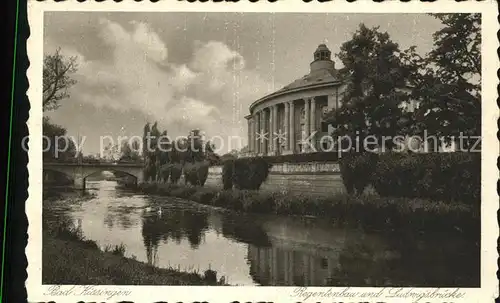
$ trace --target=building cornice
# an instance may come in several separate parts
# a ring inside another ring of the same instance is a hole
[[[295,88],[283,90],[279,90],[270,94],[267,95],[255,101],[250,105],[249,110],[251,114],[254,108],[254,107],[263,102],[273,99],[273,98],[302,91],[306,90],[322,88],[334,86],[342,85],[345,81],[340,80],[336,80],[334,81],[319,83],[313,83]]]

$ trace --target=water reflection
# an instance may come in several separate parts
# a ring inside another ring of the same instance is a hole
[[[47,203],[44,207],[44,219],[59,213],[71,218],[87,238],[97,241],[101,246],[125,244],[126,255],[158,267],[174,267],[183,270],[203,271],[209,268],[217,271],[219,276],[225,276],[228,283],[236,285],[284,285],[327,286],[349,285],[354,286],[472,286],[479,285],[478,247],[471,250],[472,244],[459,237],[448,235],[413,235],[393,233],[370,233],[357,229],[337,226],[325,220],[241,214],[223,211],[173,198],[143,196],[116,189],[116,183],[107,181],[88,184],[89,191],[95,194],[95,198],[74,203],[69,199]]]
[[[317,286],[330,284],[329,278],[333,275],[333,271],[339,264],[335,254],[327,254],[329,253],[314,255],[306,252],[289,250],[278,247],[262,248],[251,245],[248,248],[248,255],[250,266],[250,272],[255,282],[261,285],[290,286],[308,286],[312,285]]]
[[[160,212],[143,210],[142,215],[142,236],[149,264],[158,265],[153,260],[157,260],[157,254],[160,241],[167,245],[171,240],[178,245],[184,238],[190,243],[190,249],[194,250],[198,249],[204,237],[204,233],[208,228],[207,214],[196,212],[189,212],[181,209],[169,208],[165,211]]]
[[[261,225],[256,224],[254,218],[248,218],[243,216],[239,214],[229,213],[224,213],[217,216],[222,219],[222,232],[223,236],[234,241],[246,243],[250,246],[263,247],[271,247],[272,245],[271,241],[266,232],[263,230]],[[214,215],[215,218],[217,215]]]

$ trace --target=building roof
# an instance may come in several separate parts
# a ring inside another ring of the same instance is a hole
[[[322,69],[309,74],[302,77],[296,80],[282,88],[255,101],[250,105],[250,111],[256,105],[264,101],[274,97],[303,89],[319,87],[326,85],[338,85],[346,80],[349,76],[343,69],[339,70],[330,70]],[[247,116],[251,118],[251,114]]]
[[[333,82],[338,82],[342,80],[339,76],[338,70],[332,70],[322,69],[320,70],[314,71],[296,80],[277,91],[278,92],[305,87],[312,85]]]

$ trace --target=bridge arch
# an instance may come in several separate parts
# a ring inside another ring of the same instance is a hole
[[[65,186],[64,185],[72,184],[74,181],[71,175],[67,174],[66,172],[51,168],[47,169],[43,168],[43,180],[44,184],[49,184]]]
[[[84,190],[86,178],[96,173],[104,171],[118,172],[129,175],[134,177],[136,183],[140,183],[144,181],[143,174],[143,167],[141,163],[127,164],[123,164],[119,163],[115,164],[107,163],[103,164],[103,163],[90,164],[86,163],[82,164],[74,163],[44,163],[43,170],[46,171],[55,171],[66,175],[69,179],[73,180],[75,186]]]
[[[138,182],[139,176],[135,175],[132,173],[125,170],[117,169],[96,169],[96,170],[85,175],[83,177],[84,180],[87,181],[87,178],[93,176],[97,175],[99,173],[105,172],[107,171],[115,174],[115,177],[117,177],[115,173],[119,173],[117,174],[128,176],[133,178],[134,179],[134,183],[137,184]]]

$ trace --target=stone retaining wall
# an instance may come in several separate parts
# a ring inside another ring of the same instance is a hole
[[[273,164],[268,178],[261,188],[263,190],[279,191],[284,190],[298,193],[321,194],[335,193],[344,191],[342,180],[338,163],[330,163],[308,162],[306,163],[287,163]],[[206,184],[212,186],[217,186],[222,188],[222,166],[214,166],[209,169],[209,175]]]

